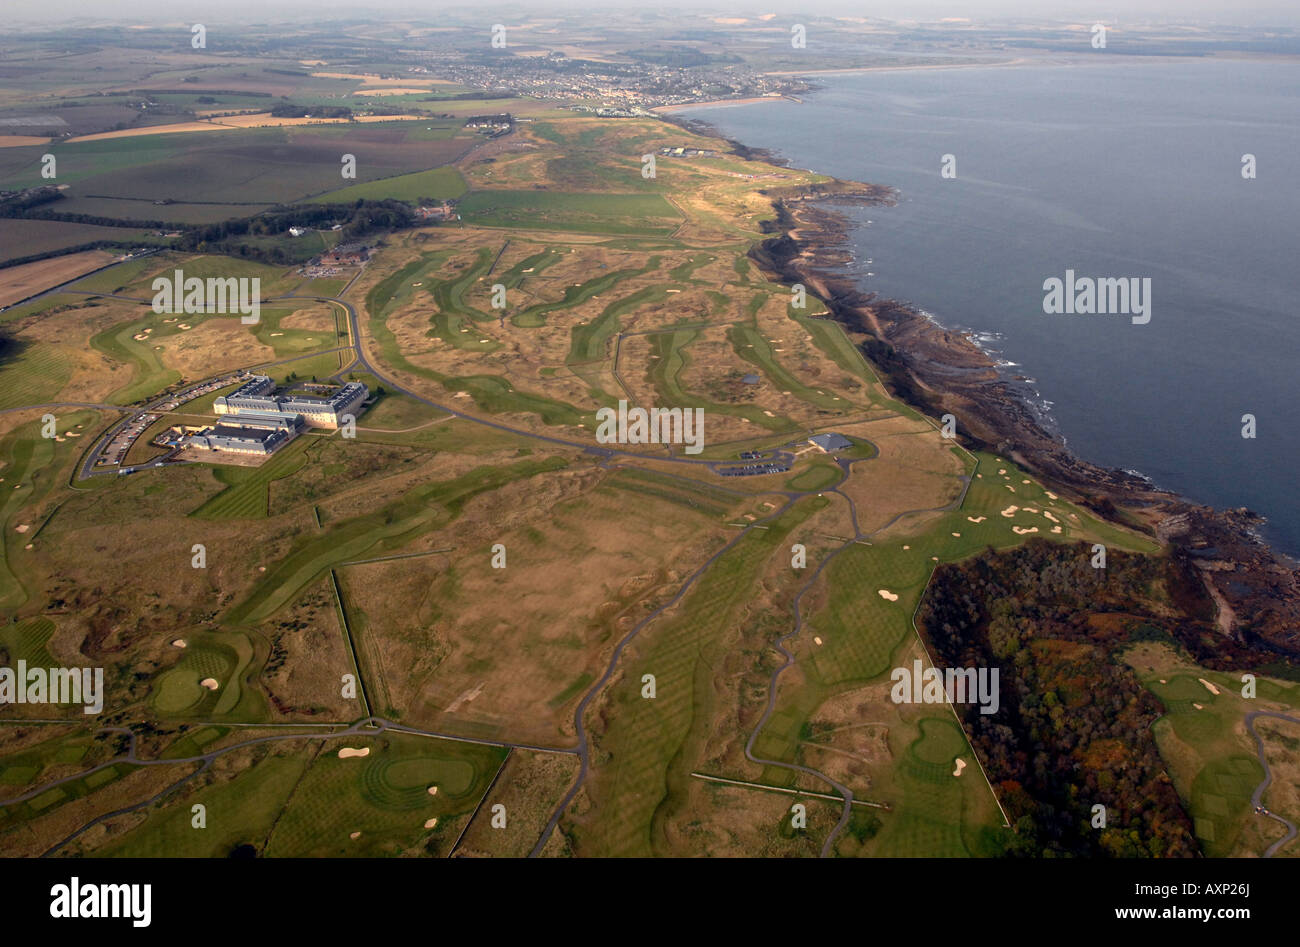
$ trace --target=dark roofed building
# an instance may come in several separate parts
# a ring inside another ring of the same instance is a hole
[[[808,439],[811,443],[825,452],[832,452],[842,450],[852,446],[852,442],[844,436],[837,433],[825,433],[814,435]]]

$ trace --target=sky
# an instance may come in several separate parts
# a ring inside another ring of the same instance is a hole
[[[827,15],[871,16],[889,19],[938,19],[946,16],[1004,20],[1008,18],[1086,20],[1116,22],[1146,20],[1197,20],[1237,25],[1300,25],[1300,4],[1295,0],[1018,0],[770,0],[554,0],[523,0],[449,3],[434,0],[144,0],[3,0],[5,15],[12,22],[35,24],[80,20],[89,23],[114,19],[136,23],[217,20],[227,21],[250,16],[260,21],[317,17],[327,12],[330,18],[350,14],[363,19],[370,13],[404,12],[419,17],[435,18],[439,9],[454,8],[480,10],[490,20],[496,11],[527,11],[599,9],[688,9],[705,11]]]

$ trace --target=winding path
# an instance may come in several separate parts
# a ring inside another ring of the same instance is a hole
[[[1300,725],[1300,718],[1272,711],[1253,711],[1244,716],[1245,727],[1256,741],[1258,759],[1264,770],[1265,778],[1255,789],[1251,801],[1257,813],[1269,817],[1282,824],[1288,832],[1284,837],[1270,845],[1263,855],[1264,859],[1272,857],[1285,845],[1297,836],[1297,827],[1292,823],[1278,814],[1262,807],[1262,796],[1272,782],[1272,771],[1266,756],[1263,741],[1254,726],[1254,721],[1261,716],[1279,719]]]

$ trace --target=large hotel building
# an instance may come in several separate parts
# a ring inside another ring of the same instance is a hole
[[[254,376],[230,395],[217,397],[214,402],[214,413],[221,415],[241,415],[250,414],[264,417],[287,417],[300,416],[307,426],[333,429],[341,426],[343,418],[348,415],[355,417],[357,411],[369,395],[368,388],[360,382],[349,382],[341,387],[305,385],[300,389],[286,392],[277,392],[275,382],[267,376]]]

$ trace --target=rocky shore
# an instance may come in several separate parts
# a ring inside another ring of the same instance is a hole
[[[968,447],[994,451],[1026,467],[1057,489],[1111,519],[1143,531],[1168,544],[1183,570],[1200,577],[1216,606],[1218,629],[1238,644],[1290,658],[1300,658],[1300,572],[1294,562],[1271,549],[1257,534],[1263,519],[1246,509],[1216,510],[1153,487],[1148,481],[1124,471],[1100,467],[1074,455],[1059,438],[1041,425],[1013,379],[1006,378],[966,333],[949,331],[907,305],[863,292],[845,272],[851,223],[835,207],[850,203],[878,205],[894,203],[896,195],[888,188],[851,182],[836,181],[807,188],[768,191],[777,215],[768,228],[773,235],[750,253],[771,278],[787,284],[801,283],[820,299],[878,369],[893,395],[936,418],[949,413],[957,418],[959,435]],[[734,150],[743,157],[774,162],[768,153],[738,145]]]

